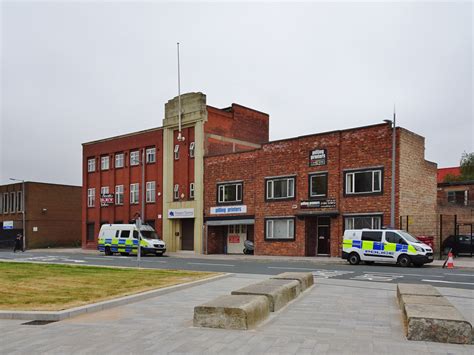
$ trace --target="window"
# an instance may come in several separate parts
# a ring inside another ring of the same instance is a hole
[[[124,201],[124,185],[118,185],[116,186],[115,187],[115,204],[118,205],[122,205]]]
[[[88,194],[87,207],[94,207],[95,205],[95,188],[89,188],[88,190]]]
[[[19,212],[23,212],[23,204],[22,191],[17,191],[17,211]]]
[[[139,238],[139,234],[138,231],[134,230],[133,233],[133,237],[134,239],[138,239]]]
[[[15,192],[11,192],[10,195],[10,213],[15,213],[16,211],[16,194]]]
[[[294,190],[295,180],[294,176],[289,178],[274,178],[266,180],[266,196],[267,200],[280,199],[289,199],[294,198]]]
[[[177,160],[179,159],[179,145],[177,145],[179,144],[175,145],[174,150],[174,159]]]
[[[363,231],[362,234],[362,238],[361,236],[362,241],[370,241],[381,242],[382,238],[382,232],[374,231]]]
[[[139,151],[132,151],[130,154],[130,165],[133,166],[139,165],[140,160],[139,159]]]
[[[8,213],[9,209],[9,197],[8,193],[4,193],[3,196],[3,212],[4,214]]]
[[[156,190],[156,185],[155,181],[151,181],[153,182],[146,182],[146,201],[147,203],[151,203],[155,202]]]
[[[174,186],[174,200],[179,200],[179,186],[180,185],[176,184]]]
[[[86,230],[86,242],[93,242],[95,241],[94,226],[95,228],[94,223],[87,223]]]
[[[242,182],[237,182],[239,183],[233,183],[219,184],[218,187],[218,203],[231,203],[242,202]]]
[[[345,192],[347,195],[358,194],[377,193],[382,191],[382,169],[376,170],[369,170],[350,172],[345,172]]]
[[[327,192],[328,174],[326,173],[320,173],[316,174],[310,175],[309,179],[310,183],[310,197],[314,198],[325,197],[327,196]]]
[[[194,158],[195,156],[195,142],[191,142],[189,146],[189,154],[190,158]]]
[[[265,238],[273,240],[286,239],[290,240],[294,239],[294,218],[283,218],[281,219],[266,219],[266,231]]]
[[[149,148],[147,149],[146,150],[146,162],[149,163],[155,163],[156,161],[156,148]]]
[[[123,168],[124,166],[124,153],[119,153],[115,154],[115,168]]]
[[[447,192],[448,202],[454,204],[459,205],[463,205],[467,206],[469,202],[468,197],[468,192],[469,191],[466,190],[462,191],[449,191]]]
[[[345,229],[361,229],[365,228],[374,229],[380,229],[381,227],[382,216],[352,216],[350,217],[345,217]]]
[[[130,236],[130,230],[122,230],[120,234],[120,238],[129,238]]]
[[[194,183],[190,183],[189,193],[189,197],[190,199],[194,199],[195,188],[195,184]]]
[[[137,183],[135,183],[130,185],[130,204],[138,204],[139,202],[139,184]]]
[[[95,170],[95,158],[89,158],[88,161],[88,172],[94,172]]]
[[[398,234],[394,232],[387,231],[385,235],[385,238],[388,243],[407,244],[403,238]]]
[[[102,156],[101,159],[101,170],[108,170],[109,168],[109,156]]]

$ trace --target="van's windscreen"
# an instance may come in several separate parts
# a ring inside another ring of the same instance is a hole
[[[159,239],[159,237],[155,231],[146,231],[142,230],[141,233],[143,237],[143,238],[148,239]]]
[[[403,237],[409,242],[417,243],[421,243],[420,241],[408,233],[403,231],[400,231],[400,235],[401,233]]]

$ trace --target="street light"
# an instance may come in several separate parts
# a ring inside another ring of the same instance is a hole
[[[27,249],[26,248],[26,227],[25,223],[26,216],[25,218],[26,213],[25,208],[25,180],[10,178],[10,180],[15,181],[21,182],[22,184],[22,219],[23,239],[23,250]]]
[[[393,120],[389,120],[387,119],[383,121],[392,126],[392,166],[391,187],[391,197],[390,220],[390,227],[395,229],[395,180],[396,158],[396,116],[395,109],[394,107]]]

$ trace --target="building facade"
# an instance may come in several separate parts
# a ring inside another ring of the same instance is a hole
[[[12,248],[16,233],[24,233],[27,248],[63,247],[79,246],[81,242],[81,187],[55,184],[32,182],[25,182],[23,191],[23,183],[17,183],[0,186],[0,248]],[[23,213],[25,213],[25,229],[23,225]]]

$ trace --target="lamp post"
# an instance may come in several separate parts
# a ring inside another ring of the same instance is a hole
[[[396,114],[394,108],[393,120],[383,120],[392,126],[392,163],[391,186],[391,198],[390,219],[390,227],[395,229],[395,185],[396,163]]]
[[[20,182],[22,183],[22,211],[21,209],[22,215],[22,219],[23,239],[23,250],[27,249],[26,248],[26,227],[25,223],[26,216],[25,218],[26,213],[25,208],[25,180],[16,179],[14,178],[10,178],[10,180]]]

